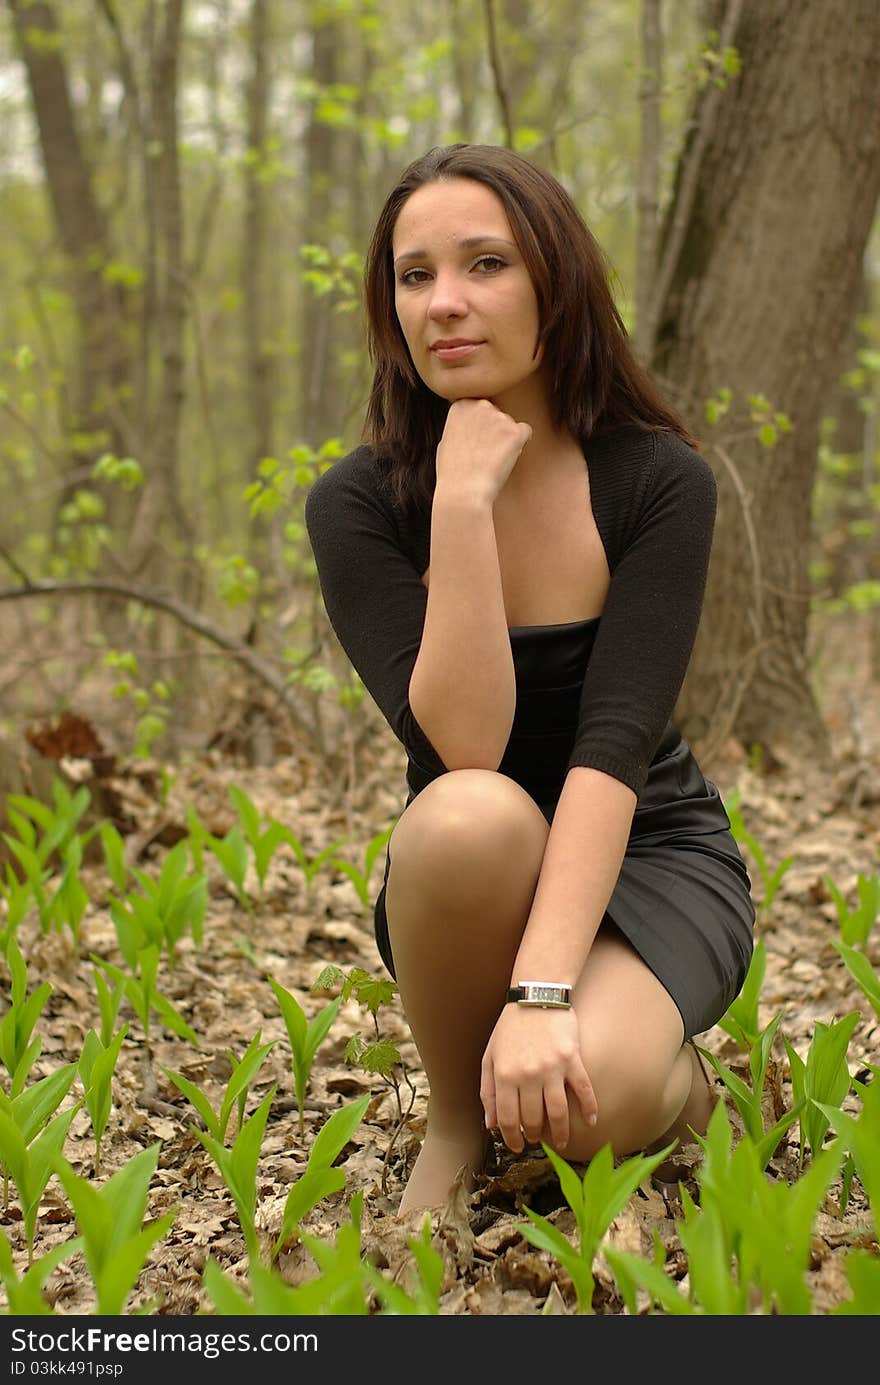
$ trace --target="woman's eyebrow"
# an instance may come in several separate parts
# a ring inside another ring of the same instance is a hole
[[[458,242],[458,248],[469,248],[487,243],[501,244],[514,250],[518,247],[512,242],[502,237],[487,235],[478,235],[465,238]],[[394,264],[398,266],[401,262],[413,259],[421,259],[428,258],[429,252],[423,249],[404,252],[394,260]]]

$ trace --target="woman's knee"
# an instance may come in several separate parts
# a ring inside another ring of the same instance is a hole
[[[569,1160],[586,1161],[593,1157],[603,1145],[610,1143],[616,1157],[636,1152],[655,1134],[669,1074],[668,1065],[649,1054],[627,1045],[618,1038],[615,1044],[603,1044],[600,1038],[586,1038],[582,1057],[597,1099],[598,1117],[595,1126],[588,1125],[575,1098],[569,1094],[570,1134],[568,1144],[560,1153]],[[541,1138],[551,1144],[546,1123]]]
[[[398,884],[407,879],[429,894],[471,890],[475,886],[493,889],[513,872],[537,878],[550,829],[538,805],[516,782],[499,772],[477,769],[451,770],[431,782],[404,811],[389,840],[389,853]]]

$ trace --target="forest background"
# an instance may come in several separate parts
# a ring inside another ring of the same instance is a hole
[[[707,774],[752,810],[751,825],[786,852],[812,832],[806,876],[789,875],[792,921],[807,895],[826,923],[834,913],[823,870],[849,890],[875,867],[880,786],[880,541],[879,537],[880,9],[870,0],[484,0],[417,9],[367,0],[65,0],[64,4],[5,0],[0,8],[0,640],[0,790],[50,798],[53,777],[90,788],[93,813],[115,820],[141,864],[182,836],[187,801],[219,835],[234,820],[225,789],[238,782],[317,853],[342,834],[362,851],[402,810],[404,756],[328,628],[303,521],[304,498],[317,474],[358,443],[371,378],[360,301],[362,259],[376,212],[407,162],[432,146],[460,140],[508,145],[536,159],[566,185],[609,258],[618,305],[641,355],[698,434],[719,485],[718,519],[702,625],[676,716]],[[307,981],[328,958],[378,967],[364,901],[341,870],[317,904],[280,892],[269,931],[294,936]],[[807,990],[821,971],[821,937],[812,955],[793,943]]]

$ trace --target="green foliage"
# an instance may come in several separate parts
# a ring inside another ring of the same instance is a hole
[[[439,1299],[444,1276],[443,1258],[433,1249],[430,1217],[426,1214],[419,1238],[407,1237],[406,1243],[414,1256],[414,1267],[410,1266],[411,1293],[407,1293],[401,1286],[382,1275],[368,1262],[363,1264],[363,1270],[371,1287],[389,1315],[439,1315]]]
[[[299,1230],[302,1221],[323,1198],[345,1186],[345,1172],[332,1166],[365,1115],[370,1099],[368,1095],[358,1101],[335,1112],[328,1119],[316,1137],[309,1156],[306,1170],[293,1186],[286,1200],[279,1234],[272,1251],[272,1260]]]
[[[27,997],[27,967],[16,941],[12,936],[7,944],[6,957],[11,973],[10,1005],[0,1025],[0,1059],[8,1072],[11,1082],[10,1095],[15,1096],[22,1090],[29,1072],[41,1051],[42,1043],[40,1036],[32,1036],[35,1025],[52,989],[50,983],[44,982]]]
[[[330,1003],[309,1020],[296,998],[270,975],[269,981],[279,1003],[291,1046],[296,1095],[299,1112],[299,1125],[300,1135],[304,1135],[304,1100],[317,1050],[326,1037],[342,1003],[341,996]]]
[[[221,839],[208,831],[201,821],[192,805],[187,805],[187,820],[189,831],[188,843],[196,870],[202,871],[203,849],[207,848],[218,861],[225,876],[233,884],[238,900],[248,913],[253,909],[253,903],[245,888],[245,880],[248,868],[248,845],[239,823],[234,824]]]
[[[852,977],[856,981],[878,1018],[880,1020],[880,977],[872,966],[870,960],[861,952],[838,939],[832,939],[832,944],[840,955]]]
[[[310,890],[312,881],[320,868],[333,857],[334,851],[348,839],[345,837],[339,838],[313,857],[307,857],[303,846],[293,830],[287,828],[285,839],[293,850],[305,878],[306,891]]]
[[[126,974],[123,970],[93,954],[89,958],[113,979],[122,990],[140,1020],[145,1040],[150,1043],[150,1018],[153,1011],[158,1014],[164,1026],[174,1033],[198,1046],[198,1036],[166,997],[160,993],[155,984],[159,961],[159,950],[154,944],[139,950],[136,955],[133,975]]]
[[[756,838],[747,828],[739,808],[739,792],[737,788],[724,803],[731,825],[731,832],[735,840],[746,845],[751,853],[761,875],[764,887],[764,895],[758,906],[759,912],[763,910],[765,914],[769,909],[785,874],[796,859],[791,855],[783,859],[775,868],[771,868],[764,852]]]
[[[347,875],[354,885],[362,905],[366,908],[370,906],[371,895],[369,882],[377,857],[386,845],[394,829],[394,824],[371,837],[365,851],[363,872],[354,864],[334,856],[329,863]]]
[[[55,1167],[73,1209],[82,1238],[85,1261],[96,1291],[96,1313],[103,1316],[120,1314],[154,1244],[170,1230],[177,1213],[176,1207],[143,1227],[150,1181],[156,1169],[160,1147],[158,1142],[142,1151],[109,1178],[100,1189],[74,1173],[67,1161],[59,1155],[55,1158]]]
[[[859,874],[857,884],[859,906],[851,912],[842,893],[831,878],[826,875],[823,879],[833,898],[837,912],[842,941],[850,947],[864,947],[880,912],[880,876],[874,875],[867,877]]]
[[[820,1104],[820,1109],[827,1118],[854,1159],[858,1175],[869,1201],[873,1217],[876,1235],[880,1237],[880,1079],[880,1070],[873,1068],[873,1081],[866,1085],[854,1080],[853,1084],[862,1101],[861,1109],[857,1119],[832,1105]]]
[[[35,1138],[28,1142],[8,1109],[0,1107],[0,1154],[6,1174],[14,1180],[23,1217],[28,1247],[28,1264],[32,1264],[35,1229],[41,1197],[54,1170],[54,1158],[61,1150],[74,1114],[79,1108],[79,1104],[54,1116]]]
[[[82,1237],[73,1238],[56,1246],[40,1259],[32,1261],[27,1271],[19,1277],[15,1270],[11,1248],[6,1233],[0,1230],[0,1278],[5,1288],[9,1315],[45,1316],[56,1315],[43,1294],[42,1287],[47,1277],[63,1262],[82,1249]]]
[[[188,847],[184,839],[167,852],[158,881],[136,868],[131,871],[142,888],[142,894],[132,891],[122,901],[111,896],[110,910],[122,954],[131,971],[136,971],[138,955],[146,948],[154,945],[160,952],[164,947],[171,967],[175,965],[177,944],[188,929],[197,944],[201,945],[203,938],[203,925],[207,904],[206,880],[203,875],[187,876]]]
[[[252,1116],[241,1125],[231,1149],[227,1149],[213,1136],[194,1128],[195,1133],[215,1162],[234,1200],[250,1258],[255,1258],[258,1253],[258,1239],[255,1226],[256,1190],[256,1171],[267,1118],[277,1088],[273,1085]]]
[[[749,1050],[749,1070],[752,1081],[751,1087],[709,1051],[698,1047],[698,1051],[712,1066],[730,1092],[748,1133],[762,1159],[762,1167],[766,1167],[785,1132],[799,1115],[800,1107],[796,1105],[793,1110],[784,1114],[769,1130],[765,1132],[762,1105],[763,1090],[772,1051],[773,1041],[783,1013],[778,1011]]]
[[[592,1266],[607,1230],[634,1192],[674,1148],[674,1143],[652,1155],[637,1155],[623,1161],[615,1168],[610,1144],[604,1145],[590,1161],[581,1181],[569,1164],[543,1141],[542,1147],[556,1170],[563,1193],[577,1220],[579,1239],[577,1247],[552,1223],[529,1208],[524,1208],[531,1224],[520,1224],[516,1227],[532,1244],[555,1255],[570,1275],[576,1291],[579,1313],[590,1315],[595,1284]]]
[[[124,981],[119,981],[111,990],[100,971],[93,967],[93,973],[98,999],[101,1022],[99,1038],[102,1046],[106,1048],[110,1043],[113,1035],[114,1027],[121,1003],[125,995],[125,986]]]
[[[29,886],[29,895],[38,908],[41,931],[46,933],[67,923],[77,941],[81,918],[88,901],[78,875],[84,847],[98,829],[96,825],[81,836],[77,831],[77,825],[91,802],[91,794],[83,785],[72,796],[63,781],[56,776],[51,787],[54,807],[26,795],[6,795],[7,817],[17,836],[4,833],[3,837],[24,873],[27,886],[6,887],[14,901],[16,911],[15,926],[7,929],[7,934],[14,933],[24,914],[25,891]],[[62,868],[61,880],[53,895],[48,896],[45,887],[52,874],[50,864],[56,857]]]
[[[760,997],[766,969],[766,946],[763,939],[758,939],[755,944],[751,962],[742,989],[725,1014],[718,1022],[720,1027],[748,1052],[758,1040],[760,1035],[759,1010]]]
[[[235,785],[229,785],[228,793],[237,814],[240,826],[253,854],[254,865],[259,884],[259,894],[261,901],[264,894],[265,879],[272,859],[279,846],[289,841],[290,833],[282,823],[274,819],[269,820],[265,830],[261,830],[259,812],[252,800],[242,789]]]
[[[763,1151],[747,1134],[734,1149],[726,1109],[720,1102],[712,1115],[705,1139],[700,1140],[705,1157],[699,1172],[700,1208],[682,1188],[683,1220],[676,1222],[676,1232],[687,1257],[689,1292],[687,1297],[669,1280],[658,1265],[645,1264],[639,1257],[609,1249],[605,1252],[630,1313],[637,1312],[636,1286],[640,1286],[668,1314],[751,1315],[755,1313],[809,1315],[813,1309],[805,1274],[810,1265],[813,1224],[828,1188],[838,1170],[843,1152],[840,1142],[819,1154],[795,1185],[768,1180],[764,1173]]]
[[[805,1064],[786,1039],[784,1042],[790,1065],[794,1104],[800,1108],[800,1161],[802,1165],[807,1145],[814,1157],[821,1148],[830,1123],[821,1108],[821,1103],[830,1103],[839,1108],[852,1085],[846,1059],[847,1049],[854,1028],[860,1017],[860,1011],[854,1011],[838,1022],[827,1025],[821,1022],[816,1023]]]
[[[846,1258],[845,1266],[849,1283],[854,1296],[831,1310],[832,1315],[880,1315],[880,1259],[874,1254],[862,1251],[853,1251]]]
[[[154,745],[164,735],[169,715],[168,703],[172,695],[167,683],[160,679],[154,680],[149,688],[132,681],[138,677],[139,665],[136,655],[131,651],[110,650],[104,656],[103,663],[106,668],[116,670],[122,675],[114,685],[112,690],[114,698],[130,700],[138,714],[133,730],[132,753],[137,757],[147,757],[152,753]]]
[[[228,1125],[234,1105],[238,1103],[239,1128],[243,1122],[245,1106],[250,1085],[276,1041],[272,1040],[264,1045],[259,1044],[261,1032],[259,1029],[239,1062],[230,1051],[226,1051],[233,1070],[224,1095],[219,1112],[215,1112],[203,1091],[183,1075],[169,1069],[163,1069],[169,1078],[195,1107],[212,1137],[220,1144],[225,1144]]]
[[[106,1046],[94,1030],[90,1030],[85,1039],[79,1062],[79,1070],[85,1096],[85,1102],[91,1121],[96,1143],[95,1174],[100,1173],[100,1146],[109,1115],[112,1100],[111,1079],[118,1061],[122,1043],[129,1028],[124,1025]]]
[[[33,904],[33,888],[30,879],[20,881],[9,863],[5,862],[6,882],[0,881],[0,896],[6,903],[6,927],[0,930],[0,950],[5,954],[10,940],[15,938],[19,926]]]

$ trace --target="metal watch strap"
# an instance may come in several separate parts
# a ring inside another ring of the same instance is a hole
[[[520,981],[517,986],[508,988],[506,995],[506,1002],[514,1002],[526,1006],[538,1006],[544,1008],[571,1008],[572,989],[570,985],[540,981]]]

